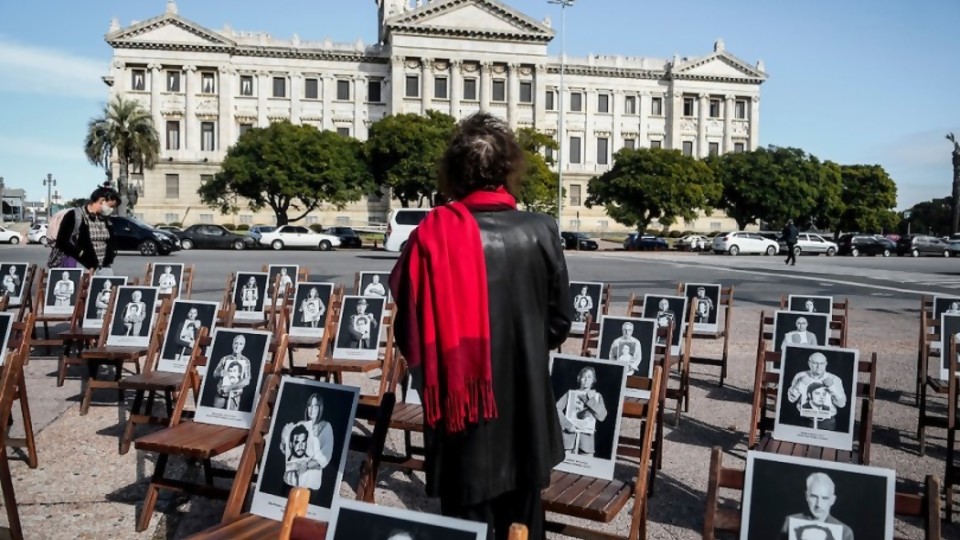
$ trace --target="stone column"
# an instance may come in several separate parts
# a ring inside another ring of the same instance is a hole
[[[697,127],[698,131],[697,148],[694,155],[704,159],[708,154],[708,149],[706,137],[706,121],[709,104],[709,95],[705,93],[699,94],[698,111],[698,123]]]
[[[648,127],[648,121],[652,113],[652,100],[650,91],[641,91],[638,96],[638,119],[639,123],[638,132],[638,140],[636,144],[637,148],[643,147],[648,148],[650,147]]]
[[[429,58],[421,58],[421,114],[425,115],[428,110],[430,110],[433,97],[432,86],[433,88],[433,59]]]
[[[732,134],[732,122],[735,106],[735,95],[726,95],[724,103],[724,118],[723,141],[723,153],[728,153],[733,151]]]
[[[190,150],[194,153],[199,152],[201,147],[198,132],[198,122],[196,112],[196,94],[199,89],[196,79],[197,66],[189,65],[183,68],[184,77],[183,81],[184,85],[183,89],[185,98],[185,118],[186,144],[180,147]]]
[[[219,129],[219,136],[218,147],[221,154],[225,154],[226,151],[234,142],[233,91],[233,84],[236,71],[228,66],[220,66],[218,70],[218,79],[217,83],[219,107],[218,119]]]
[[[155,126],[162,139],[161,148],[166,152],[166,128],[161,110],[161,94],[163,87],[163,78],[162,65],[153,63],[148,66],[150,73],[150,89],[151,93],[150,100],[151,115]]]
[[[301,106],[302,108],[301,98],[303,91],[303,78],[302,73],[296,72],[292,72],[289,77],[290,85],[289,93],[290,105],[290,121],[294,124],[301,124]]]
[[[751,108],[749,122],[749,129],[750,137],[748,149],[751,150],[756,150],[759,146],[759,124],[760,112],[759,107],[760,96],[753,96],[751,102]]]
[[[545,103],[545,97],[547,88],[546,79],[546,66],[542,64],[537,64],[534,69],[534,79],[532,88],[534,104],[534,129],[541,130],[546,128],[545,119],[546,114]]]
[[[462,88],[463,82],[461,69],[463,64],[462,60],[452,60],[449,65],[450,67],[449,77],[450,85],[450,109],[449,114],[458,120],[460,117],[460,102],[463,92]]]
[[[680,134],[680,123],[683,112],[683,93],[676,90],[671,90],[671,94],[667,95],[668,102],[664,104],[667,108],[667,112],[668,116],[667,123],[668,128],[667,132],[667,143],[666,147],[672,149],[682,149]]]
[[[508,124],[512,130],[517,128],[519,115],[518,101],[519,103],[520,73],[520,63],[512,63],[508,65],[507,82],[507,101],[508,105],[507,110]]]
[[[612,163],[612,155],[623,146],[622,135],[622,123],[623,119],[622,114],[625,109],[625,99],[624,92],[619,89],[615,89],[612,94],[610,100],[610,110],[612,114],[612,122],[611,139],[608,144],[608,149],[610,156],[608,156],[608,163]]]
[[[482,62],[479,64],[480,76],[479,94],[480,102],[480,112],[489,112],[489,105],[491,88],[490,77],[490,73],[492,66],[490,62]]]
[[[354,120],[354,126],[352,131],[353,137],[362,140],[366,139],[365,125],[364,121],[366,117],[366,108],[364,104],[364,95],[363,88],[366,84],[367,79],[359,75],[352,77],[351,83],[353,86]]]
[[[258,118],[256,127],[261,128],[266,128],[269,124],[269,120],[267,115],[268,107],[267,97],[271,91],[270,84],[270,74],[261,70],[256,74],[258,79],[257,92],[257,104]]]
[[[391,60],[390,95],[390,114],[400,114],[403,110],[403,104],[405,79],[404,58],[401,56],[393,56]],[[326,95],[324,99],[326,102]]]
[[[337,96],[336,91],[336,79],[331,75],[325,73],[322,77],[323,85],[322,91],[323,107],[322,129],[331,131],[335,130],[333,119],[333,102]]]

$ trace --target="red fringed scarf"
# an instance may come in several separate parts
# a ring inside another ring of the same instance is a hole
[[[497,418],[492,379],[487,275],[479,228],[470,209],[516,209],[516,201],[504,188],[494,191],[477,191],[463,199],[437,208],[430,212],[411,235],[404,251],[393,270],[389,281],[397,307],[396,340],[410,367],[421,366],[423,377],[422,399],[426,421],[432,428],[445,419],[446,432],[464,431],[467,422],[478,422],[481,403],[484,419]]]

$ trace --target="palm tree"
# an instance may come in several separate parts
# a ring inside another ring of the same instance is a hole
[[[159,136],[150,114],[139,102],[117,96],[104,107],[103,115],[90,120],[84,146],[85,155],[92,164],[104,167],[109,176],[113,159],[119,162],[119,176],[117,187],[121,195],[121,203],[117,214],[126,215],[128,202],[126,182],[132,166],[136,172],[142,173],[145,168],[149,169],[154,167],[159,158],[160,150]]]
[[[945,138],[952,142],[954,146],[952,157],[953,168],[951,221],[951,234],[957,233],[960,226],[960,143],[958,143],[953,133],[948,133]]]

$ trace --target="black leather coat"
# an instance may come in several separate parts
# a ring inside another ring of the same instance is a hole
[[[458,505],[477,504],[518,488],[548,487],[552,468],[565,458],[554,394],[549,377],[549,353],[565,340],[570,330],[572,315],[567,269],[555,221],[549,216],[513,210],[473,212],[481,232],[488,279],[493,386],[499,416],[495,419],[467,426],[466,431],[450,435],[426,427],[426,470],[428,495],[442,497],[445,502]],[[456,309],[456,298],[449,300],[450,309]]]

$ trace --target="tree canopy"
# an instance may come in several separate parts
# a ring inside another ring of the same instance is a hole
[[[552,170],[553,160],[547,160],[541,152],[544,149],[558,150],[559,146],[555,138],[530,128],[521,128],[516,131],[517,140],[525,155],[526,168],[521,178],[519,201],[527,210],[545,213],[556,214],[558,193],[558,174]]]
[[[881,165],[844,165],[840,168],[842,179],[842,206],[835,228],[836,233],[855,231],[870,232],[879,232],[895,228],[900,219],[894,209],[897,201],[897,186]]]
[[[901,213],[902,220],[899,226],[901,234],[905,234],[908,230],[907,223],[909,222],[909,231],[916,234],[949,234],[951,227],[952,197],[945,197],[919,203],[911,207],[909,220]]]
[[[361,142],[330,131],[321,131],[311,125],[295,125],[285,121],[273,123],[266,127],[250,129],[230,148],[222,165],[222,170],[197,190],[203,203],[225,212],[236,212],[243,203],[254,212],[268,206],[274,211],[278,226],[301,219],[324,203],[340,208],[375,190],[375,186],[363,160]],[[294,217],[288,216],[291,210],[300,213]]]
[[[617,222],[644,231],[654,218],[664,225],[673,224],[677,219],[694,220],[701,209],[709,215],[722,190],[721,184],[716,180],[710,167],[704,162],[682,154],[679,150],[653,149],[625,149],[616,153],[613,167],[605,173],[592,179],[588,185],[587,206],[604,205],[608,214]]]
[[[364,144],[364,154],[369,168],[377,185],[391,189],[393,195],[403,207],[409,207],[412,202],[422,207],[424,200],[432,201],[437,189],[438,165],[456,126],[456,120],[449,115],[431,110],[424,116],[413,114],[388,115],[371,125],[368,138]]]

